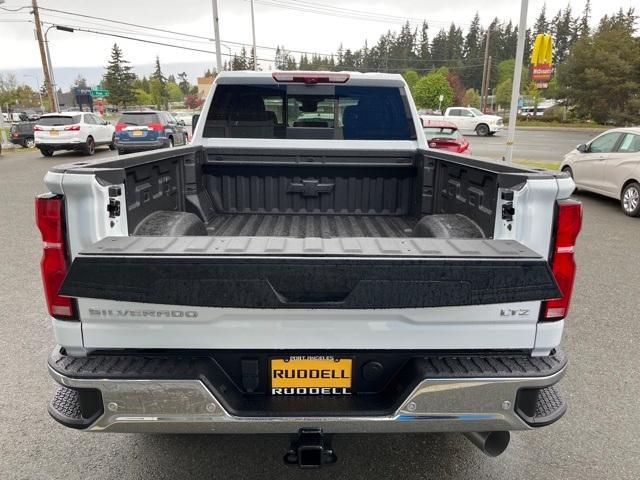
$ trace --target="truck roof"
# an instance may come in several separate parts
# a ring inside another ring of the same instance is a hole
[[[378,85],[382,84],[399,86],[404,84],[404,78],[399,74],[372,72],[342,71],[338,72],[328,71],[275,71],[223,71],[216,77],[215,82],[222,84],[239,83],[246,84],[271,83],[276,84],[280,83],[274,79],[274,74],[304,76],[320,77],[321,76],[332,76],[344,75],[349,77],[346,81],[332,82],[326,82],[332,84],[352,84],[356,83],[360,85],[373,84]],[[282,83],[293,83],[283,81]]]

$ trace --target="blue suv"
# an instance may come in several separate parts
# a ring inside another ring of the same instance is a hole
[[[124,112],[116,125],[116,136],[115,143],[118,153],[122,154],[131,152],[164,148],[187,144],[188,140],[186,129],[183,122],[174,117],[170,112],[162,111],[143,110],[145,111],[132,111]]]

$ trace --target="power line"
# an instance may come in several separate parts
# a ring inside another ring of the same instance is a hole
[[[63,16],[47,13],[47,17],[57,18],[69,21],[68,16],[77,16],[126,25],[134,25],[138,28],[153,30],[191,38],[203,39],[205,41],[197,40],[184,40],[166,36],[140,32],[129,30],[112,30],[100,23],[93,22],[84,20],[83,22],[88,24],[100,26],[103,31],[109,31],[119,33],[127,33],[144,36],[194,43],[209,43],[213,41],[213,38],[189,34],[185,34],[180,32],[124,22],[111,19],[101,19],[98,17],[70,12],[65,12]],[[335,56],[337,53],[328,53],[282,48],[288,52],[309,55],[317,55],[323,57],[328,57]],[[220,39],[222,43],[247,47],[251,47],[251,44],[223,39]],[[436,63],[445,63],[463,59],[454,59],[437,58],[428,60],[429,62]],[[394,61],[407,61],[408,57],[385,57],[385,60]],[[276,51],[279,47],[260,45],[256,45],[258,49],[272,50]],[[470,57],[463,60],[477,60],[483,57]]]
[[[216,53],[214,51],[174,44],[170,44],[151,40],[138,38],[109,32],[92,29],[88,29],[80,27],[76,27],[66,26],[76,31],[98,34],[99,35],[108,36],[130,40],[151,44],[180,49],[204,53],[212,54]],[[224,55],[228,57],[236,57],[237,55],[221,52],[221,55]],[[273,62],[273,59],[258,58],[258,60],[268,62]],[[52,25],[58,25],[50,22],[42,22],[43,24]]]

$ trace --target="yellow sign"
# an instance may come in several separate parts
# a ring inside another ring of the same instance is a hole
[[[531,78],[539,88],[546,88],[553,74],[553,67],[552,63],[553,57],[553,43],[551,35],[547,34],[538,34],[536,37],[531,57]]]
[[[551,34],[538,34],[535,40],[531,57],[531,63],[534,67],[538,65],[552,65],[553,61],[553,42]]]
[[[352,382],[352,359],[316,358],[299,358],[293,357],[289,359],[271,359],[271,389],[290,388],[331,388],[350,389]],[[321,394],[326,392],[317,392]]]

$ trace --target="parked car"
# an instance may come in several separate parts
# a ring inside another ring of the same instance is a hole
[[[8,114],[8,121],[13,122],[24,122],[29,120],[29,118],[26,112],[12,112]]]
[[[456,126],[450,122],[435,120],[427,120],[423,122],[423,131],[429,147],[432,148],[445,150],[457,153],[471,154],[470,145],[468,141],[460,132]]]
[[[188,141],[187,130],[173,115],[165,111],[144,110],[124,112],[115,127],[116,135],[115,145],[119,154],[139,151],[173,147],[179,145],[186,145]]]
[[[34,110],[28,110],[24,113],[28,116],[28,121],[35,121],[39,119],[41,117],[42,113]]]
[[[286,463],[314,468],[335,459],[324,435],[346,432],[463,432],[485,452],[496,456],[508,446],[510,430],[529,430],[559,421],[567,407],[556,384],[564,374],[567,361],[560,345],[575,276],[574,247],[581,223],[581,204],[569,198],[575,186],[568,176],[428,149],[407,85],[400,75],[338,72],[220,72],[196,125],[192,146],[52,169],[46,176],[47,193],[36,199],[37,222],[45,245],[41,269],[56,347],[49,358],[48,371],[61,386],[49,404],[51,417],[67,427],[98,432],[288,433],[296,440],[281,446]],[[334,116],[332,128],[322,124],[297,126],[287,112],[296,103],[310,115],[329,103]],[[159,112],[138,112],[122,119],[148,126]]]
[[[635,217],[640,216],[640,128],[618,128],[607,131],[596,137],[588,143],[579,145],[565,156],[560,169],[572,176],[577,187],[582,189],[620,200],[622,209],[625,214]]]
[[[114,126],[105,121],[94,113],[80,112],[63,112],[43,115],[34,125],[35,143],[44,156],[51,157],[56,150],[73,150],[80,151],[87,155],[93,155],[97,146],[105,145],[114,150],[115,130]]]
[[[35,147],[34,130],[35,122],[21,122],[12,125],[10,129],[9,138],[10,142],[17,145],[20,145],[26,148],[31,148]]]
[[[191,126],[192,124],[192,120],[193,114],[186,112],[168,112],[174,117],[175,117],[179,124],[183,126]]]
[[[466,107],[450,107],[446,109],[444,116],[436,115],[424,115],[420,117],[424,120],[442,120],[450,122],[456,125],[458,129],[464,132],[474,132],[479,136],[484,136],[493,135],[503,129],[503,121],[501,117],[494,115],[485,114],[476,108]]]

